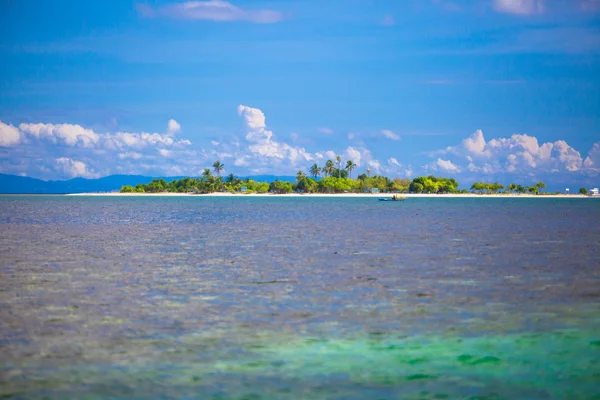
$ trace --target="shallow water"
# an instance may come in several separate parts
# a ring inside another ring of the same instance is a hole
[[[584,199],[460,199],[412,198],[404,202],[380,202],[367,198],[288,198],[124,197],[0,196],[0,398],[94,398],[135,399],[158,398],[213,399],[502,399],[598,399],[600,374],[600,201]]]

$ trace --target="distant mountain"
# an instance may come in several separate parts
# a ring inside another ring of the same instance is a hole
[[[112,175],[97,179],[90,179],[78,178],[62,181],[45,181],[33,178],[4,174],[0,174],[0,194],[56,194],[118,191],[122,186],[127,185],[147,184],[156,178],[140,175]],[[255,176],[243,177],[257,181],[270,183],[277,180],[294,182],[296,177],[288,176],[259,175]],[[164,177],[163,179],[170,181],[183,177]]]
[[[264,175],[256,175],[254,176],[240,177],[240,179],[250,179],[259,182],[264,182],[271,183],[277,180],[282,181],[295,182],[297,177],[293,176],[286,176]]]

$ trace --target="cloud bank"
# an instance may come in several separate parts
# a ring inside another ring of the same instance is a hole
[[[595,144],[584,161],[580,153],[563,140],[539,144],[538,138],[524,134],[514,134],[507,138],[501,138],[486,140],[482,131],[477,129],[471,136],[464,139],[461,144],[431,153],[432,156],[445,156],[449,160],[439,159],[429,166],[444,171],[457,173],[463,171],[487,175],[491,174],[514,173],[576,173],[589,175],[597,172],[600,165],[600,142]]]
[[[190,1],[162,6],[154,8],[146,4],[138,4],[137,8],[140,15],[148,18],[161,17],[184,20],[207,20],[219,22],[246,21],[246,22],[266,24],[275,23],[279,22],[283,20],[283,16],[280,12],[272,10],[249,10],[243,9],[225,1],[217,0],[210,0],[206,1]]]
[[[498,175],[513,174],[532,177],[543,173],[555,176],[568,176],[572,179],[586,179],[600,175],[600,142],[594,144],[585,157],[564,140],[540,143],[536,137],[525,134],[514,134],[509,137],[487,139],[479,129],[456,145],[429,153],[433,160],[416,169],[389,152],[386,157],[379,160],[364,143],[356,142],[352,145],[335,149],[320,148],[308,149],[295,144],[303,140],[296,132],[292,144],[278,138],[268,126],[265,114],[261,109],[240,104],[236,109],[244,130],[241,136],[235,134],[216,140],[207,139],[205,145],[193,144],[181,136],[182,127],[175,119],[169,120],[162,133],[137,132],[113,132],[101,133],[77,124],[25,123],[14,125],[0,121],[0,172],[49,179],[65,179],[75,177],[93,178],[113,174],[139,174],[159,176],[187,175],[198,176],[204,168],[219,160],[225,164],[226,171],[241,175],[264,173],[280,175],[291,175],[301,169],[306,173],[312,164],[317,163],[321,168],[328,159],[334,160],[339,153],[343,163],[351,159],[357,166],[356,175],[370,170],[371,174],[384,174],[391,177],[410,177],[414,175],[436,173],[471,179],[503,179]],[[381,130],[381,135],[391,140],[399,140],[400,136],[388,130]]]
[[[545,0],[494,0],[493,5],[494,9],[499,12],[517,15],[526,16],[544,13],[545,9]]]

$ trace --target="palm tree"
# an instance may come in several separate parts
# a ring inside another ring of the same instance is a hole
[[[355,169],[357,165],[351,160],[348,160],[346,164],[345,168],[348,172],[351,179],[351,174],[354,169]]]
[[[341,155],[336,155],[336,162],[338,166],[337,170],[338,174],[338,178],[340,177],[341,171],[341,164],[342,160],[341,159]]]
[[[536,192],[536,193],[540,191],[547,186],[546,185],[544,182],[538,182],[535,186],[539,189]]]
[[[212,176],[210,168],[205,168],[202,173],[202,177],[208,179]]]
[[[333,175],[332,174],[334,170],[334,164],[332,160],[328,160],[323,168],[323,171],[327,177],[329,175]]]
[[[302,169],[301,171],[300,169],[296,175],[296,180],[299,182],[307,176],[303,173]]]
[[[315,163],[309,170],[312,176],[316,179],[320,174],[321,170],[316,163]]]
[[[234,183],[235,179],[235,177],[233,173],[231,173],[227,176],[226,181],[226,182],[230,184]]]
[[[217,160],[213,165],[213,168],[214,170],[220,178],[220,173],[224,168],[224,164]]]

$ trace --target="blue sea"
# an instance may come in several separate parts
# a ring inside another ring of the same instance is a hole
[[[374,198],[242,197],[150,197],[0,196],[0,399],[539,399],[600,399],[600,201],[594,199],[412,198],[402,202],[379,202]]]

